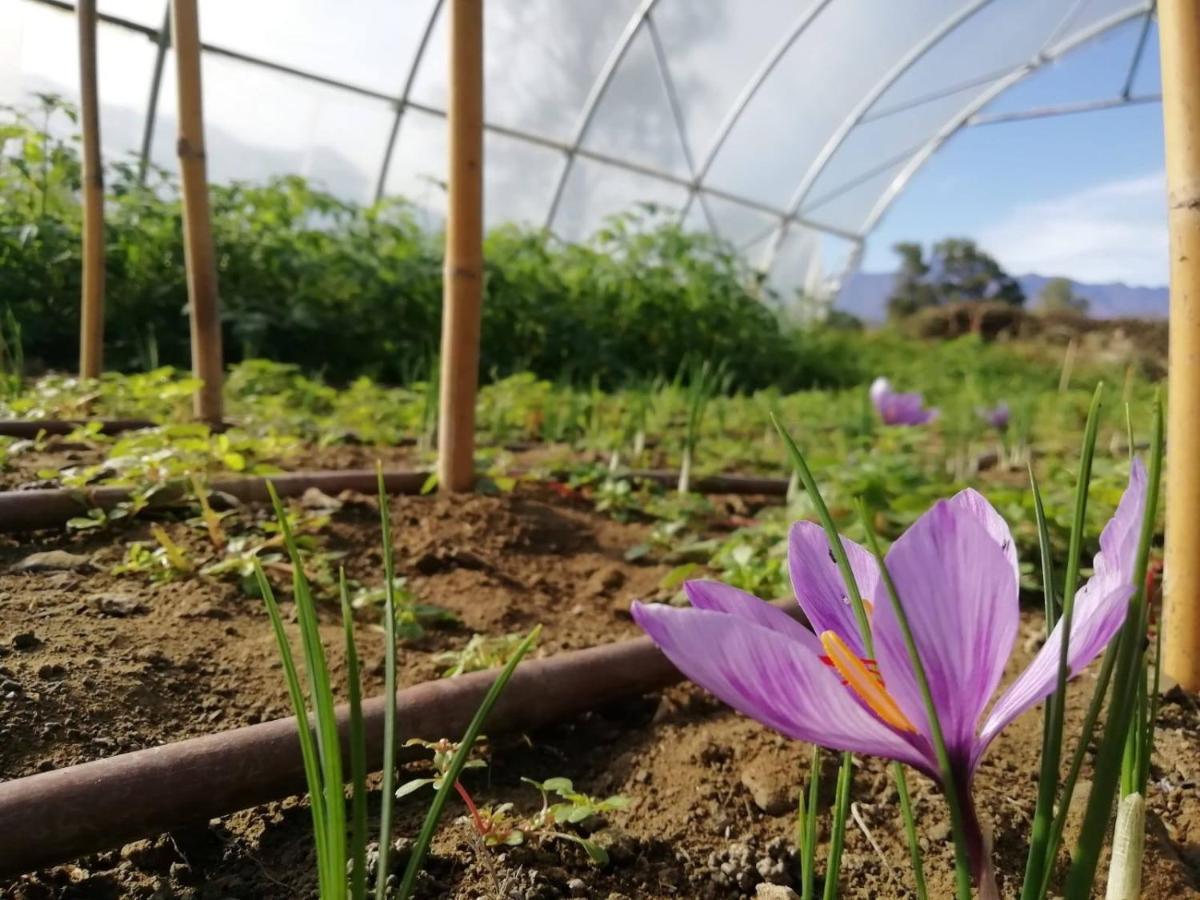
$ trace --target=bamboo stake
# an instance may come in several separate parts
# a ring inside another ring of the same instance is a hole
[[[440,489],[457,492],[470,490],[474,481],[475,405],[478,379],[483,267],[482,253],[483,175],[483,0],[450,0],[450,82],[448,116],[449,148],[448,209],[445,247],[438,472]]]
[[[193,371],[203,383],[194,400],[195,415],[204,421],[217,422],[222,418],[223,361],[215,262],[207,184],[203,121],[199,28],[196,0],[171,0],[172,30],[177,70],[178,112],[179,124],[177,147],[181,175],[186,274],[188,287]]]
[[[1200,92],[1200,4],[1193,0],[1161,0],[1158,4],[1170,235],[1171,284],[1168,393],[1169,398],[1164,609],[1164,670],[1187,690],[1200,691],[1200,470],[1195,462],[1200,454]]]
[[[80,377],[97,378],[101,375],[103,362],[105,270],[104,223],[104,185],[100,143],[100,126],[97,75],[97,21],[96,0],[80,0],[77,9],[79,46],[82,141],[83,145],[82,174],[83,209],[80,344]]]

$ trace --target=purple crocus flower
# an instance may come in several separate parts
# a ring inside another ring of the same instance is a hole
[[[899,393],[894,391],[889,380],[883,377],[877,377],[869,389],[870,398],[885,425],[922,425],[934,421],[940,412],[935,408],[926,408],[921,393]]]
[[[990,426],[1000,431],[1004,431],[1008,426],[1010,419],[1010,409],[1007,403],[1002,401],[993,407],[989,408],[980,409],[979,414]]]
[[[855,616],[823,529],[802,520],[790,528],[788,558],[792,587],[812,630],[781,609],[735,588],[714,581],[690,581],[684,585],[693,609],[634,603],[632,616],[684,674],[738,710],[792,738],[832,748],[901,761],[940,781],[940,773],[925,707],[895,611],[886,594],[875,558],[857,543],[841,538],[870,618],[877,659],[868,659]],[[985,896],[994,896],[994,876],[971,796],[972,778],[986,749],[1003,728],[1054,691],[1063,629],[1060,622],[1036,657],[983,716],[1006,668],[1018,631],[1018,559],[1007,523],[979,493],[968,489],[928,509],[892,546],[886,558],[927,673],[963,808],[975,878]],[[1122,624],[1133,591],[1135,558],[1147,491],[1145,467],[1137,459],[1115,514],[1102,531],[1093,576],[1076,594],[1068,658],[1072,678],[1101,652]]]

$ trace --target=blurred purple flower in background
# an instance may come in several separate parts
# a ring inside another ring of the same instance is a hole
[[[939,414],[936,408],[926,408],[921,393],[900,393],[893,391],[889,380],[880,376],[870,386],[870,397],[883,423],[887,425],[923,425],[935,420]]]
[[[1007,402],[1002,401],[995,406],[990,408],[983,408],[978,410],[980,417],[986,421],[991,427],[1001,431],[1006,430],[1011,417],[1010,410]]]
[[[812,630],[781,609],[732,587],[714,581],[690,581],[684,586],[693,609],[634,603],[632,617],[685,675],[738,710],[792,738],[831,748],[899,760],[941,781],[929,720],[896,612],[888,599],[875,558],[860,545],[842,538],[860,593],[866,599],[877,658],[867,659],[863,639],[823,529],[802,520],[790,528],[788,560],[793,590]],[[969,489],[933,505],[892,546],[886,558],[926,672],[962,804],[977,884],[995,889],[990,860],[970,793],[973,775],[988,746],[1004,727],[1052,693],[1056,686],[1062,632],[1061,621],[1028,667],[1009,686],[984,719],[983,715],[1002,677],[1017,636],[1019,567],[1013,539],[1005,521],[979,493]],[[1147,475],[1140,460],[1134,461],[1127,490],[1101,535],[1092,578],[1077,592],[1068,651],[1069,674],[1074,677],[1102,651],[1123,623],[1133,589],[1135,558],[1147,491]]]

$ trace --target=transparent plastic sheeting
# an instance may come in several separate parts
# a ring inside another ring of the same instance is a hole
[[[486,0],[486,221],[546,225],[566,240],[585,239],[607,216],[644,201],[678,214],[687,227],[714,233],[737,247],[783,297],[832,298],[841,278],[861,257],[863,242],[917,169],[958,129],[1000,120],[1157,99],[1157,28],[1150,0]],[[205,109],[212,179],[260,179],[283,173],[302,173],[339,195],[360,202],[395,193],[411,199],[432,228],[445,214],[447,0],[204,0],[201,7]],[[176,121],[174,61],[164,29],[166,0],[99,0],[99,77],[104,151],[111,157],[145,153],[156,163],[171,168]],[[0,0],[0,104],[24,103],[37,90],[77,98],[77,30],[70,0]],[[1057,108],[1030,110],[1032,95],[1056,97]],[[1087,67],[1083,80],[1060,74],[1075,61]]]

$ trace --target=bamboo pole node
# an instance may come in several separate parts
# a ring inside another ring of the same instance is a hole
[[[194,399],[194,413],[199,420],[216,423],[222,420],[223,356],[215,258],[208,193],[202,104],[201,51],[196,0],[171,0],[171,24],[176,63],[179,130],[176,145],[180,170],[186,269],[193,372],[202,383]]]
[[[1170,250],[1170,295],[1166,512],[1166,535],[1164,581],[1163,668],[1167,675],[1189,691],[1200,691],[1200,470],[1195,461],[1200,451],[1200,92],[1200,4],[1193,0],[1160,0],[1158,7],[1161,58]]]

